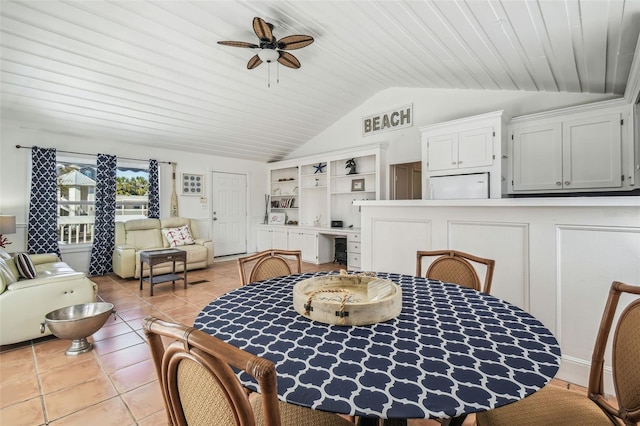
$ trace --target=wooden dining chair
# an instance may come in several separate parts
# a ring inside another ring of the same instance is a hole
[[[608,402],[604,393],[604,358],[607,342],[621,294],[625,293],[640,295],[640,286],[634,286],[614,281],[611,286],[595,343],[591,363],[587,395],[582,395],[561,387],[549,385],[520,401],[492,410],[476,414],[477,426],[505,426],[509,425],[532,426],[558,424],[573,426],[620,425],[637,425],[640,419],[640,298],[635,298],[620,314],[613,338],[612,351],[612,370],[618,408]]]
[[[478,257],[474,255],[455,250],[436,250],[434,251],[417,251],[417,259],[416,276],[422,276],[422,264],[423,258],[437,257],[437,259],[433,260],[426,271],[426,278],[447,282],[454,283],[489,294],[490,293],[495,262],[495,260]],[[486,272],[483,286],[476,270],[471,262],[486,265]]]
[[[148,315],[143,321],[143,326],[148,342],[165,403],[169,424],[176,426],[207,426],[216,425],[251,426],[255,425],[274,426],[287,425],[338,426],[354,426],[351,422],[333,413],[323,412],[278,401],[275,365],[271,361],[251,354],[195,328],[162,320]],[[233,370],[241,370],[253,377],[259,385],[259,392],[250,392],[244,388]],[[165,348],[163,339],[171,342]]]
[[[270,249],[237,259],[238,263],[240,277],[242,285],[275,277],[288,275],[294,273],[301,273],[301,251],[297,250],[288,250]]]

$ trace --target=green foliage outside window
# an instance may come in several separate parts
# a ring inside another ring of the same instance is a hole
[[[147,194],[149,187],[149,183],[147,179],[141,176],[126,178],[128,177],[118,176],[116,179],[116,195],[135,195],[139,196]]]

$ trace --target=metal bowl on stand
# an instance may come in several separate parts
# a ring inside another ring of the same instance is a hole
[[[44,333],[45,324],[55,336],[59,338],[72,340],[72,345],[65,351],[66,355],[75,355],[87,352],[93,348],[93,344],[87,341],[87,337],[99,330],[106,322],[110,314],[113,313],[115,318],[114,304],[103,302],[95,302],[69,306],[55,310],[46,314],[45,320],[41,325],[41,332]]]

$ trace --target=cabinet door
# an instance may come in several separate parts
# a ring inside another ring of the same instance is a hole
[[[288,242],[287,249],[290,250],[302,250],[302,233],[296,230],[289,230],[288,233]]]
[[[563,187],[566,189],[622,187],[621,145],[621,135],[620,114],[616,113],[585,119],[566,121],[563,126]]]
[[[493,142],[494,138],[493,133],[493,127],[486,127],[463,131],[458,134],[458,145],[457,168],[463,168],[489,166],[493,164]]]
[[[261,227],[257,229],[257,250],[262,251],[270,249],[272,244],[272,230]]]
[[[445,135],[428,137],[427,142],[427,167],[429,171],[453,169],[457,168],[458,146],[458,133],[453,133]]]
[[[287,249],[288,239],[288,234],[286,229],[274,229],[272,232],[272,248],[277,249]]]
[[[562,188],[562,142],[561,123],[553,123],[549,124],[513,129],[513,185],[514,191],[537,190],[553,190]]]
[[[317,264],[318,260],[317,256],[318,251],[317,232],[305,231],[301,233],[302,255],[302,260],[306,262]]]

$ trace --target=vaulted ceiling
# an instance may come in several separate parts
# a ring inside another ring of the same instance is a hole
[[[261,161],[271,161],[284,157],[376,93],[391,87],[441,88],[624,94],[640,28],[640,0],[578,0],[316,1],[1,1],[1,75],[0,98],[2,119],[18,121],[31,128],[85,137],[126,141],[138,144]],[[258,41],[251,24],[256,15],[273,24],[276,39],[293,34],[310,34],[316,41],[304,49],[291,51],[303,65],[297,70],[265,63],[250,71],[246,66],[255,51],[216,44],[219,40]]]

